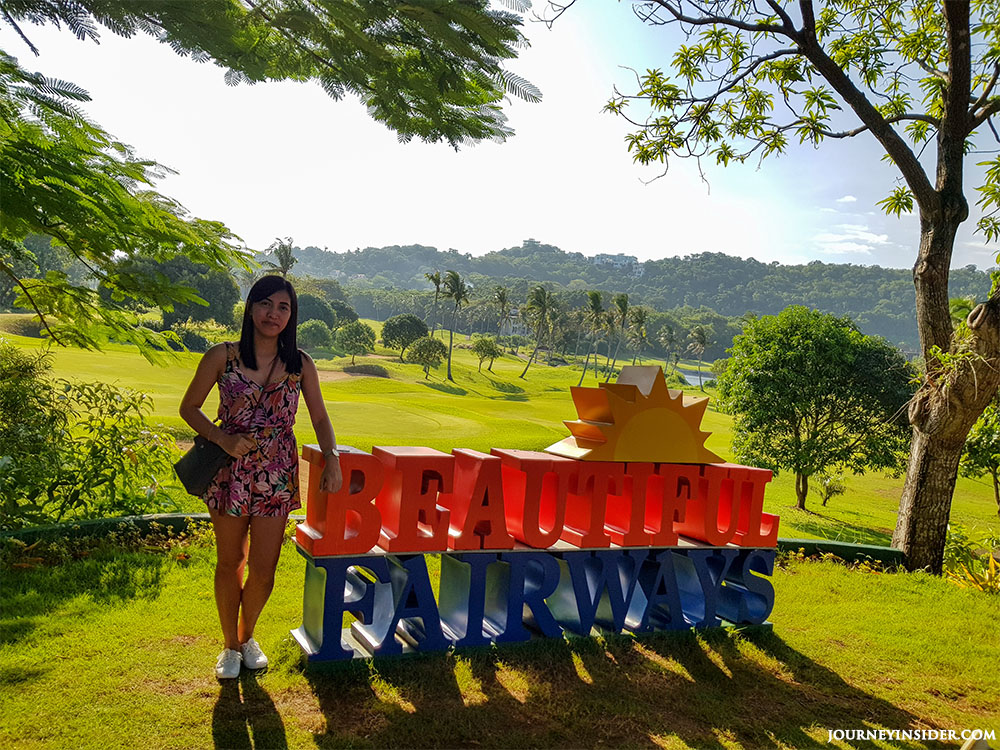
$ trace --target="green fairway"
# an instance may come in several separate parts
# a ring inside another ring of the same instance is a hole
[[[579,382],[581,367],[533,363],[524,380],[519,377],[527,358],[506,355],[494,363],[493,372],[480,371],[465,336],[455,335],[454,384],[445,379],[445,365],[433,370],[427,380],[419,366],[400,362],[397,354],[380,348],[373,356],[357,358],[357,363],[379,364],[389,372],[390,378],[346,375],[342,370],[351,358],[318,359],[323,393],[340,443],[368,450],[374,445],[422,445],[446,451],[462,446],[488,452],[491,447],[541,450],[569,434],[561,420],[577,418],[568,387]],[[782,517],[780,536],[830,539],[887,545],[893,529],[903,479],[874,474],[847,478],[847,494],[835,498],[824,509],[816,492],[809,496],[806,513],[795,509],[794,476],[784,473],[768,487],[765,509]],[[155,406],[153,418],[181,438],[192,434],[176,412],[200,355],[182,353],[167,367],[148,364],[133,348],[113,346],[102,352],[53,347],[53,375],[80,380],[102,380],[151,393]],[[959,479],[954,498],[951,519],[980,532],[1000,528],[996,506],[987,480]],[[713,433],[706,447],[730,460],[731,418],[710,406],[702,426]],[[316,442],[305,407],[298,414],[295,432],[300,443]],[[8,335],[10,341],[27,348],[39,348],[41,340]],[[214,390],[205,405],[205,412],[214,417],[218,400]],[[598,382],[589,371],[584,385],[594,386]],[[190,510],[198,510],[198,500],[188,500]],[[686,390],[693,396],[704,395],[695,387]]]
[[[303,668],[289,632],[301,618],[304,562],[287,543],[278,568],[275,590],[256,636],[272,660],[270,672],[219,685],[211,672],[220,644],[212,590],[214,555],[210,537],[203,534],[187,546],[129,551],[106,547],[51,568],[6,571],[0,601],[0,746],[29,750],[139,748],[313,748],[532,747],[793,748],[827,747],[828,729],[1000,729],[996,707],[1000,702],[999,598],[965,590],[924,574],[877,574],[827,562],[793,561],[775,571],[774,630],[739,636],[721,630],[545,641]],[[890,742],[837,744],[842,748],[942,747],[946,745]]]

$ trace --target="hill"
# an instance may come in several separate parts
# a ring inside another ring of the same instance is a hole
[[[589,257],[528,239],[519,246],[500,250],[478,257],[452,249],[445,251],[421,245],[374,247],[338,253],[311,247],[296,249],[296,275],[339,278],[349,289],[378,288],[429,290],[424,273],[452,269],[469,278],[478,289],[504,283],[517,294],[531,284],[541,282],[571,290],[598,289],[611,293],[627,292],[636,304],[644,304],[662,312],[681,307],[707,307],[724,316],[775,314],[791,304],[802,304],[825,312],[852,317],[866,333],[880,335],[908,350],[918,348],[911,270],[815,261],[805,265],[768,264],[718,253],[706,253],[641,262],[624,255]],[[950,295],[984,298],[990,290],[990,274],[968,265],[951,271]]]

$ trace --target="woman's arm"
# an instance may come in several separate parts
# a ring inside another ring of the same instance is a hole
[[[301,390],[310,414],[310,418],[321,450],[326,460],[320,484],[320,490],[324,492],[335,492],[341,488],[342,480],[339,456],[336,452],[336,441],[333,427],[322,397],[317,369],[312,359],[303,352]]]
[[[205,353],[199,363],[195,374],[182,399],[179,412],[183,420],[201,436],[218,444],[228,453],[235,457],[242,456],[253,447],[254,442],[251,436],[242,434],[228,435],[205,415],[201,408],[210,391],[224,371],[226,360],[226,344],[215,345]]]

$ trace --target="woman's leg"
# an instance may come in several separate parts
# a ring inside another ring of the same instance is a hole
[[[287,517],[250,517],[249,569],[243,589],[241,614],[238,634],[240,643],[245,643],[252,637],[257,620],[269,597],[273,587],[276,568],[284,538]]]
[[[238,623],[243,584],[243,577],[247,559],[249,518],[245,516],[230,516],[215,510],[210,510],[216,540],[217,560],[214,583],[216,601],[225,644],[225,648],[239,650],[240,644],[238,629]]]

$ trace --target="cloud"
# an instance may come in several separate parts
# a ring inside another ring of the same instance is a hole
[[[857,202],[857,198],[852,195],[846,195],[836,200],[837,203],[850,203]]]
[[[885,234],[877,234],[871,231],[867,225],[849,224],[841,224],[834,227],[836,231],[821,233],[812,238],[819,253],[827,255],[850,254],[871,255],[877,247],[889,244],[889,236]]]

